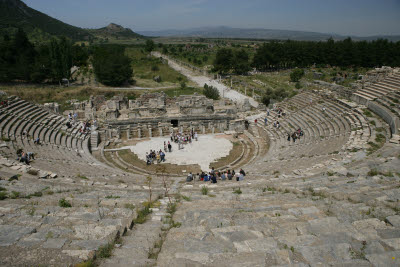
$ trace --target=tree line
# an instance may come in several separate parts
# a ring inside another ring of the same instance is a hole
[[[0,82],[22,81],[39,83],[44,81],[53,82],[59,82],[64,78],[71,79],[71,67],[86,65],[89,54],[87,48],[77,45],[73,45],[71,41],[65,37],[53,38],[48,42],[35,45],[30,42],[25,32],[21,28],[11,37],[6,34],[0,42]]]
[[[400,66],[400,42],[390,42],[385,39],[379,39],[371,42],[363,41],[354,41],[350,38],[340,41],[335,41],[331,38],[325,42],[299,41],[286,41],[280,42],[276,41],[264,43],[259,47],[251,60],[244,49],[238,50],[233,50],[229,48],[222,48],[217,51],[216,57],[214,63],[214,71],[221,73],[227,73],[231,72],[239,74],[244,74],[251,66],[261,71],[285,69],[298,67],[302,68],[311,66],[315,64],[320,67],[324,66],[351,67],[361,67]]]
[[[104,45],[96,46],[74,45],[71,40],[65,37],[53,38],[48,42],[42,43],[35,45],[29,40],[25,32],[21,28],[11,37],[5,34],[0,42],[0,82],[7,82],[18,81],[38,83],[46,82],[51,83],[59,83],[64,79],[71,80],[71,70],[72,66],[82,67],[92,63],[97,80],[105,85],[118,86],[127,81],[131,81],[132,74],[131,61],[124,53],[126,47],[117,45]]]

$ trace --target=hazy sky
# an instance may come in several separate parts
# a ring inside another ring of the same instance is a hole
[[[278,29],[299,30],[362,36],[382,34],[400,34],[400,0],[229,0],[150,0],[144,1],[126,0],[24,0],[29,6],[72,25],[88,28],[96,28],[105,26],[111,22],[130,28],[135,31],[146,30],[175,29],[209,26],[227,26],[245,28],[257,28]]]

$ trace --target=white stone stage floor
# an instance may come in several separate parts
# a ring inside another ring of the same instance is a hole
[[[213,135],[199,135],[198,140],[184,145],[184,149],[178,150],[178,144],[171,141],[172,149],[172,153],[166,152],[166,163],[181,165],[186,165],[199,164],[202,170],[206,171],[210,170],[209,165],[219,159],[228,155],[233,147],[233,145],[231,141],[227,139],[225,134],[217,134]],[[120,149],[129,149],[138,156],[138,158],[145,161],[146,159],[146,152],[153,150],[159,151],[161,148],[164,152],[164,141],[168,142],[170,139],[166,137],[155,137],[146,141],[140,142],[133,146],[126,146]]]

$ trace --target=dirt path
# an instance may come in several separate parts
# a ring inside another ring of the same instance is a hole
[[[180,65],[173,60],[169,58],[168,61],[169,66],[184,75],[189,79],[194,82],[199,86],[202,87],[206,84],[210,86],[216,87],[219,91],[220,95],[224,97],[232,100],[239,103],[243,103],[244,99],[249,99],[250,104],[254,107],[258,107],[258,102],[253,99],[242,94],[229,88],[216,80],[212,79],[208,77],[196,74],[190,70]],[[153,52],[152,55],[156,57],[163,57],[168,58],[158,52]]]

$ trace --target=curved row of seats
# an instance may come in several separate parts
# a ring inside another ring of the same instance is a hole
[[[387,77],[383,80],[379,82],[369,85],[362,89],[357,91],[354,95],[360,97],[369,101],[371,101],[384,96],[395,91],[397,91],[400,87],[400,73],[393,73]]]
[[[309,93],[302,93],[289,100],[284,103],[277,105],[282,107],[286,115],[279,118],[275,112],[271,110],[267,126],[262,119],[258,121],[258,127],[269,135],[270,143],[270,149],[266,155],[257,159],[257,169],[261,170],[280,169],[278,161],[299,160],[304,162],[303,167],[311,166],[309,157],[313,157],[313,161],[319,159],[323,160],[337,154],[341,151],[366,148],[371,135],[371,130],[367,120],[361,112],[350,109],[339,102],[335,102],[323,98],[315,94]],[[288,136],[298,129],[302,129],[304,136],[294,142],[292,138],[288,142]],[[279,121],[281,127],[277,128],[272,125],[275,121]]]
[[[104,175],[109,174],[122,173],[96,160],[91,154],[89,148],[89,134],[80,132],[77,124],[69,129],[66,125],[67,119],[63,117],[49,112],[27,101],[14,97],[10,97],[8,101],[8,106],[3,106],[0,110],[0,133],[2,139],[8,141],[8,147],[2,147],[0,151],[5,156],[9,158],[16,158],[16,151],[20,148],[27,152],[34,152],[36,156],[34,165],[38,168],[64,174],[67,176],[71,176],[71,165],[73,171],[77,173],[98,173],[96,167],[102,165],[102,169],[107,171]],[[39,138],[41,145],[34,144],[35,138]],[[55,165],[54,162],[60,163]]]
[[[400,72],[394,72],[381,81],[368,86],[360,90],[353,94],[353,99],[357,102],[361,103],[361,102],[369,107],[371,107],[370,101],[373,101],[374,107],[382,111],[386,114],[384,119],[388,122],[390,117],[391,124],[393,123],[391,131],[392,136],[390,142],[396,143],[400,143],[400,121],[399,123],[400,115]]]

